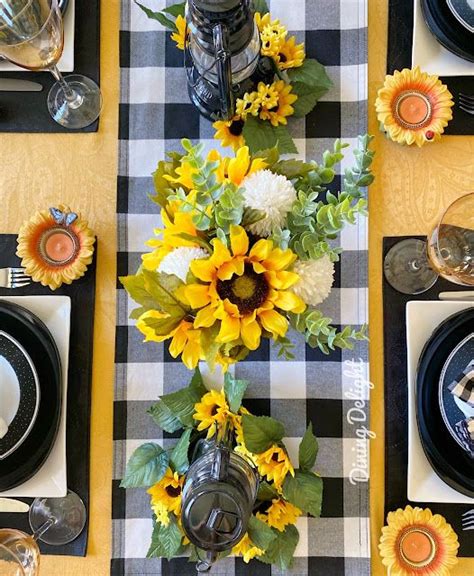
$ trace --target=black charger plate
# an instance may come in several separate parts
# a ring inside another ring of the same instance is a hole
[[[0,329],[14,337],[25,349],[29,355],[37,371],[41,389],[41,399],[37,418],[28,436],[19,448],[0,463],[0,492],[16,487],[32,477],[47,459],[56,438],[60,420],[62,395],[61,384],[61,366],[59,354],[53,338],[48,329],[41,320],[28,310],[11,302],[0,301]]]
[[[451,353],[459,343],[472,333],[474,322],[474,309],[468,309],[452,316],[442,323],[433,334],[425,346],[421,355],[418,367],[416,387],[416,402],[418,426],[422,443],[425,453],[433,468],[443,481],[456,490],[470,497],[474,497],[474,461],[468,454],[455,440],[446,427],[442,414],[439,398],[439,383],[444,364]]]
[[[426,24],[441,45],[451,52],[468,61],[474,62],[474,35],[467,30],[455,17],[449,8],[445,0],[421,0],[421,5],[423,14]]]

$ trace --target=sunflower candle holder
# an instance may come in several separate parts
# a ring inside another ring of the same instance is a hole
[[[17,254],[22,260],[21,265],[25,268],[25,272],[35,281],[54,290],[64,283],[71,284],[73,280],[83,276],[92,260],[95,238],[86,221],[81,219],[79,215],[62,206],[38,212],[28,221],[24,223],[19,232]]]
[[[378,120],[390,139],[401,144],[415,144],[420,147],[425,143],[439,139],[452,116],[451,108],[454,104],[452,96],[447,87],[436,77],[420,71],[419,66],[411,69],[405,69],[386,76],[384,86],[380,89],[375,103]]]
[[[404,510],[399,509],[395,512],[389,512],[387,519],[387,526],[383,527],[379,547],[383,563],[388,569],[388,573],[394,576],[412,576],[416,574],[427,576],[448,576],[450,570],[457,562],[457,551],[459,547],[457,535],[443,517],[439,514],[433,515],[429,509],[414,508],[407,506]]]

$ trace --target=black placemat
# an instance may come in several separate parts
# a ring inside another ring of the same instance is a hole
[[[388,44],[387,59],[387,73],[392,74],[394,70],[399,70],[412,67],[413,24],[414,20],[414,2],[419,0],[389,0]],[[457,105],[459,92],[474,95],[474,76],[458,76],[456,77],[441,77],[442,82],[447,85],[454,98],[456,104],[453,108],[453,118],[445,129],[445,134],[458,135],[474,135],[474,116],[463,112]]]
[[[68,487],[77,493],[83,500],[89,513],[89,454],[92,359],[97,245],[94,258],[85,275],[68,286],[64,285],[53,292],[48,288],[36,283],[14,290],[0,289],[1,296],[41,295],[65,295],[71,297],[71,323],[68,380],[67,423],[67,477]],[[39,541],[42,554],[85,556],[87,548],[88,522],[83,532],[75,541],[63,546],[50,546]],[[21,263],[16,255],[16,235],[0,235],[0,267],[17,266]],[[27,514],[13,513],[0,513],[0,528],[17,528],[31,534]],[[31,503],[33,499],[21,498],[25,502]]]
[[[12,92],[0,91],[0,132],[56,133],[79,132],[97,132],[99,124],[98,120],[85,128],[78,130],[69,130],[59,125],[50,117],[47,107],[47,95],[55,80],[50,72],[0,72],[0,78],[15,78],[33,81],[42,84],[44,88],[42,92]],[[66,75],[76,73],[84,74],[99,83],[100,65],[100,0],[75,0],[75,7],[74,72],[63,73]]]
[[[464,288],[440,278],[430,290],[420,295],[410,296],[399,293],[390,286],[384,278],[383,283],[384,356],[385,432],[385,514],[400,507],[404,508],[407,504],[430,508],[433,512],[443,515],[457,533],[460,542],[459,557],[474,557],[474,540],[472,531],[462,531],[461,518],[463,513],[473,508],[472,504],[413,503],[407,499],[408,430],[408,392],[407,373],[406,320],[405,310],[407,302],[411,300],[437,300],[441,291],[458,291]],[[406,237],[386,237],[383,241],[383,257],[394,244]]]

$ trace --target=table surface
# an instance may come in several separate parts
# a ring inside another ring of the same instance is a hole
[[[119,0],[102,1],[101,26],[101,83],[105,104],[99,132],[95,134],[53,135],[1,134],[2,166],[0,173],[0,196],[2,203],[0,214],[0,233],[14,232],[33,211],[63,202],[84,213],[99,237],[94,346],[91,451],[91,505],[89,549],[87,558],[42,557],[42,574],[50,576],[105,576],[109,574],[111,535],[112,419],[114,359],[116,248],[115,204],[116,196],[119,71]],[[474,189],[474,137],[446,137],[439,143],[420,149],[402,147],[388,141],[379,133],[373,103],[385,73],[387,0],[374,0],[369,3],[369,129],[376,137],[375,183],[370,190],[369,256],[371,353],[371,378],[375,385],[372,395],[372,429],[378,434],[371,446],[371,503],[373,576],[380,576],[385,573],[376,549],[383,522],[384,455],[381,257],[383,235],[426,234],[447,205],[459,196]],[[474,570],[474,559],[461,559],[452,576],[462,576]]]

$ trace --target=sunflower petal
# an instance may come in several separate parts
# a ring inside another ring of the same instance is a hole
[[[259,239],[253,246],[250,251],[249,255],[250,259],[254,259],[262,261],[268,258],[272,250],[273,246],[273,242],[265,239]]]
[[[284,337],[288,329],[288,320],[283,316],[274,310],[265,311],[259,312],[259,317],[263,326],[268,332],[272,333],[274,339],[280,336]]]
[[[215,276],[216,272],[216,269],[210,259],[199,259],[191,262],[190,267],[191,271],[195,277],[204,282],[211,282]]]
[[[220,331],[216,340],[220,342],[227,343],[232,342],[238,339],[240,335],[240,319],[227,315],[221,320],[221,326]]]
[[[231,248],[234,256],[243,256],[247,254],[249,246],[249,241],[248,236],[244,228],[240,226],[236,226],[232,225],[230,228],[230,236]]]
[[[245,263],[243,258],[237,257],[221,265],[218,270],[217,275],[220,280],[230,280],[234,274],[242,276],[244,272],[244,267]]]
[[[186,298],[190,304],[193,309],[202,308],[210,303],[209,288],[207,285],[196,284],[192,284],[185,287],[184,292]]]
[[[272,300],[275,306],[276,307],[286,311],[290,311],[297,314],[301,313],[306,309],[306,305],[304,301],[298,296],[294,293],[290,291],[277,291],[275,296]]]
[[[208,328],[214,325],[217,319],[215,314],[216,310],[214,306],[210,305],[198,311],[194,323],[194,328]]]
[[[259,347],[261,338],[261,334],[262,330],[259,324],[255,318],[255,312],[252,316],[242,319],[241,324],[241,337],[245,346],[250,350],[255,350]]]

